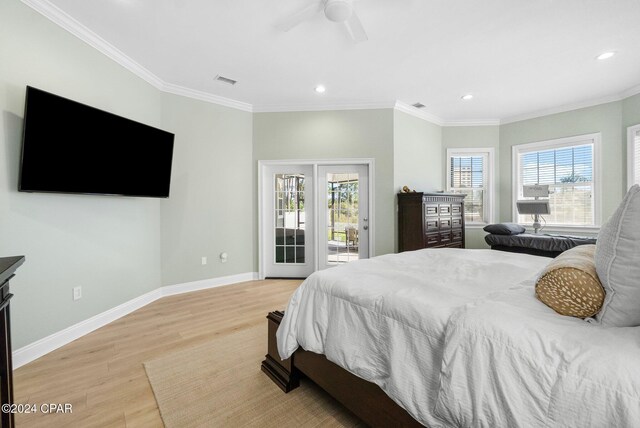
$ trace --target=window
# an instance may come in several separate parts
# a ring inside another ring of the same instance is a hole
[[[494,152],[492,148],[485,149],[447,149],[447,191],[455,193],[466,193],[465,202],[465,223],[470,224],[482,224],[491,222],[493,214],[492,174]]]
[[[628,156],[627,154],[628,162],[628,188],[636,184],[640,184],[640,124],[628,128]]]
[[[551,214],[543,217],[543,224],[554,226],[596,226],[598,222],[598,195],[596,191],[597,180],[595,179],[596,161],[600,137],[598,133],[537,143],[526,144],[513,147],[514,164],[514,216],[519,223],[531,223],[530,216],[518,214],[515,208],[515,201],[522,198],[522,185],[549,185],[550,194],[549,199]]]

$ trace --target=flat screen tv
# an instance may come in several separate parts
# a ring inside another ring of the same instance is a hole
[[[50,93],[31,87],[27,87],[22,151],[18,191],[26,192],[44,192],[151,197],[165,198],[169,196],[174,134],[121,117]]]

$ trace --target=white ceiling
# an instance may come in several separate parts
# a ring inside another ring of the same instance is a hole
[[[256,111],[306,110],[328,108],[393,105],[396,100],[408,104],[423,102],[425,110],[446,122],[507,119],[540,111],[638,92],[640,83],[640,0],[358,0],[355,7],[370,39],[355,45],[341,25],[328,21],[322,13],[285,33],[276,28],[277,21],[310,4],[314,0],[49,0],[53,4],[166,83],[247,103]],[[235,86],[227,86],[212,79],[219,74],[239,81]],[[599,53],[614,50],[618,54],[605,62],[594,59]],[[322,83],[328,90],[320,96],[313,88]],[[47,0],[22,0],[29,4],[46,4]],[[475,94],[472,101],[460,100],[465,93]]]

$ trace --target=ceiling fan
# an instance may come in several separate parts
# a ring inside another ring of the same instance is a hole
[[[317,0],[308,6],[292,15],[281,20],[276,26],[285,32],[290,30],[301,23],[311,18],[316,14],[323,11],[327,19],[334,22],[344,24],[352,39],[356,42],[368,41],[367,35],[354,9],[354,0]]]

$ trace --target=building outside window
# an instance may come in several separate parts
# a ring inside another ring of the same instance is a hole
[[[467,225],[479,225],[491,223],[493,218],[493,179],[494,151],[491,147],[483,149],[447,149],[447,185],[445,189],[449,192],[466,194],[465,201],[465,221]]]

